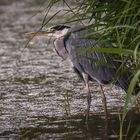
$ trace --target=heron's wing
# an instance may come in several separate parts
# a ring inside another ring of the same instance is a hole
[[[86,33],[87,35],[87,31],[85,30],[80,31],[71,33],[66,37],[65,41],[65,45],[68,52],[70,58],[73,63],[74,67],[78,69],[79,72],[88,74],[91,78],[99,82],[99,83],[103,83],[105,84],[111,82],[114,78],[116,74],[116,65],[118,65],[116,62],[116,64],[106,55],[102,53],[94,51],[89,51],[83,52],[89,48],[97,48],[101,47],[95,40],[91,39],[85,39],[83,38]]]

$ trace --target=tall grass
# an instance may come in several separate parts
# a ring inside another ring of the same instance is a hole
[[[49,0],[48,5],[48,9],[50,10],[52,6],[56,4],[56,3],[60,3],[67,7],[64,11],[63,9],[64,15],[68,15],[68,16],[67,20],[63,23],[80,23],[84,25],[88,25],[86,27],[90,29],[90,28],[94,28],[94,32],[90,33],[86,37],[94,38],[96,37],[99,42],[104,44],[105,47],[100,49],[96,51],[100,51],[106,53],[110,53],[111,55],[115,55],[116,58],[123,64],[121,69],[125,71],[132,71],[133,75],[132,79],[129,86],[128,92],[126,95],[126,99],[124,109],[121,120],[120,135],[120,140],[122,140],[123,136],[123,123],[125,119],[125,117],[128,111],[128,104],[137,83],[138,86],[140,82],[140,0],[72,0]],[[43,22],[42,27],[44,26],[57,15],[61,11],[56,11],[56,12],[51,18],[47,19],[47,14],[45,17]],[[95,50],[89,50],[91,51],[95,51]]]

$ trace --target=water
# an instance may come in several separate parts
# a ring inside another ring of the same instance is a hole
[[[79,80],[67,62],[61,60],[53,50],[52,45],[48,39],[44,38],[37,38],[33,39],[33,44],[29,44],[28,47],[25,47],[28,41],[25,37],[24,33],[37,30],[42,22],[44,16],[41,12],[44,8],[27,1],[20,2],[11,1],[9,5],[7,1],[2,1],[0,7],[0,140],[12,140],[16,139],[31,140],[58,140],[62,139],[69,140],[81,139],[85,140],[98,139],[118,139],[119,129],[119,116],[120,110],[124,104],[125,93],[117,87],[110,87],[108,86],[104,87],[107,99],[107,103],[109,115],[109,127],[106,131],[106,125],[104,111],[99,87],[96,83],[91,83],[92,99],[89,126],[85,125],[85,111],[87,103],[86,98],[86,92],[83,90],[84,86],[83,82]],[[51,12],[50,15],[57,11],[55,7]],[[136,124],[140,123],[139,119],[134,119]],[[129,122],[131,114],[128,118],[128,122]],[[126,128],[129,126],[126,122]],[[53,22],[49,23],[53,25]]]

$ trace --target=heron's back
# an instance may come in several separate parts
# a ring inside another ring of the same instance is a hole
[[[70,28],[70,33],[65,37],[64,42],[65,46],[70,58],[73,63],[74,67],[76,68],[79,73],[84,73],[88,74],[91,79],[95,80],[100,84],[107,84],[113,82],[118,85],[122,87],[125,91],[127,91],[129,83],[129,81],[130,81],[128,77],[125,73],[123,74],[119,77],[117,77],[117,73],[119,68],[121,65],[121,63],[114,60],[113,61],[113,57],[108,54],[106,54],[99,52],[93,51],[92,48],[102,48],[102,47],[96,39],[87,39],[86,40],[85,35],[89,34],[91,31],[84,29],[80,30],[81,29],[79,27],[75,27],[71,29]],[[76,30],[79,30],[79,31],[76,32]]]

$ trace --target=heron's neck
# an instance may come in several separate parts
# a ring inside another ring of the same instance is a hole
[[[56,39],[64,36],[67,34],[69,29],[63,29],[62,31],[58,31],[57,34],[55,34]]]

